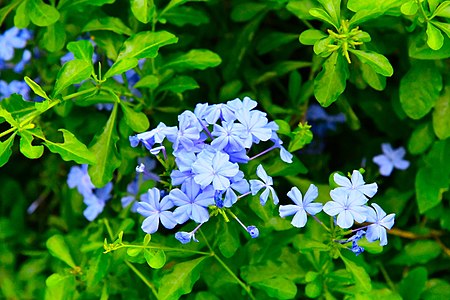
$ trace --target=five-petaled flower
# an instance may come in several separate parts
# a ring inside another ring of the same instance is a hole
[[[369,225],[366,233],[366,237],[369,242],[372,242],[379,239],[380,241],[380,245],[383,246],[387,245],[387,236],[386,229],[391,229],[394,223],[395,214],[391,214],[387,215],[381,207],[377,203],[372,203],[372,206],[374,209],[367,207],[367,221],[374,224]]]
[[[250,180],[250,189],[252,193],[252,195],[256,195],[261,189],[265,188],[261,195],[260,196],[260,202],[263,206],[266,203],[270,193],[271,193],[274,204],[278,204],[279,202],[278,196],[277,196],[275,191],[272,186],[273,182],[272,177],[268,176],[262,165],[258,165],[256,173],[261,180]]]
[[[366,184],[361,173],[357,170],[354,170],[350,181],[348,178],[337,173],[334,174],[333,179],[340,187],[335,188],[334,190],[342,191],[346,193],[354,193],[366,196],[370,198],[376,194],[378,187],[376,183]]]
[[[379,165],[379,171],[382,176],[389,176],[392,172],[395,167],[400,170],[404,170],[408,168],[410,164],[409,161],[403,159],[406,153],[405,148],[401,147],[394,149],[392,147],[389,143],[384,143],[380,146],[382,147],[383,154],[378,155],[373,158],[373,162]]]
[[[361,223],[366,220],[367,207],[365,205],[368,199],[361,193],[349,193],[345,190],[341,189],[335,189],[330,192],[331,197],[333,200],[326,203],[323,208],[324,212],[331,216],[337,216],[337,225],[344,229],[350,228],[354,223],[354,221]]]

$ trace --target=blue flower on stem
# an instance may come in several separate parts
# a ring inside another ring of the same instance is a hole
[[[261,205],[265,205],[270,193],[272,196],[272,198],[275,205],[279,203],[279,200],[274,189],[272,188],[273,182],[272,177],[268,176],[262,165],[258,165],[256,173],[261,180],[250,180],[250,189],[252,193],[252,195],[256,195],[261,189],[265,188],[261,195],[260,196],[260,201]]]
[[[198,229],[204,224],[202,223],[195,228],[195,229],[190,232],[183,232],[183,231],[175,233],[175,238],[183,244],[187,244],[188,243],[192,240],[196,242],[200,242],[195,238],[195,234]]]
[[[335,189],[330,192],[331,197],[333,200],[326,203],[323,207],[324,212],[331,216],[337,216],[337,225],[343,229],[350,228],[354,223],[354,221],[361,223],[365,221],[367,217],[367,206],[364,206],[368,200],[362,193],[348,193],[347,190],[341,189]]]
[[[409,161],[403,159],[406,153],[405,148],[401,147],[394,149],[392,147],[389,143],[384,143],[380,146],[382,147],[383,154],[378,155],[373,158],[373,162],[379,165],[379,171],[382,176],[389,176],[392,172],[395,167],[400,170],[404,170],[408,168],[410,164]]]
[[[160,201],[161,192],[157,188],[153,188],[148,190],[147,194],[141,195],[141,202],[137,202],[137,212],[146,218],[143,222],[141,227],[143,231],[149,234],[153,234],[158,230],[160,221],[165,228],[171,229],[175,227],[177,223],[172,212],[167,210],[170,210],[174,205],[167,195]]]
[[[259,230],[256,226],[250,225],[252,226],[247,226],[246,230],[250,235],[253,238],[257,238],[259,235]]]
[[[318,213],[322,210],[322,203],[312,203],[318,196],[318,190],[315,185],[311,184],[305,194],[304,200],[301,193],[297,187],[293,187],[288,193],[287,195],[296,205],[280,205],[279,210],[279,215],[283,218],[287,216],[294,215],[291,224],[297,228],[301,228],[305,226],[307,221],[307,214],[314,215]]]
[[[171,190],[169,194],[169,198],[173,203],[177,207],[174,212],[174,216],[179,224],[185,223],[189,219],[191,219],[198,223],[203,223],[209,220],[208,206],[215,204],[214,200],[215,192],[211,185],[202,190],[199,185],[194,182],[185,186],[184,190],[176,189]]]
[[[357,256],[362,253],[364,252],[364,248],[358,245],[357,242],[352,242],[352,247],[349,249]]]
[[[372,203],[373,209],[369,207],[367,209],[367,221],[373,223],[367,227],[366,239],[370,242],[380,239],[380,245],[383,246],[387,245],[387,236],[386,229],[391,229],[394,223],[395,214],[391,214],[387,215],[381,207],[377,203]]]
[[[89,195],[85,195],[84,202],[88,207],[84,210],[83,214],[87,220],[92,221],[103,211],[105,204],[111,197],[111,193],[113,186],[111,182],[104,187],[96,190]]]
[[[334,174],[333,179],[340,187],[333,189],[336,190],[343,191],[347,193],[355,193],[359,194],[364,195],[370,198],[376,194],[378,187],[376,183],[366,184],[361,173],[357,170],[354,170],[350,181],[348,178],[337,173]]]

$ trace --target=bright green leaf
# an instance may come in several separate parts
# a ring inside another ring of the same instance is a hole
[[[57,76],[55,87],[53,92],[53,96],[60,94],[63,90],[73,84],[77,84],[84,80],[88,79],[93,71],[93,67],[91,62],[86,62],[88,61],[78,59],[74,59],[64,64],[62,68],[59,72]]]
[[[203,70],[207,68],[218,66],[222,61],[219,55],[209,50],[205,49],[192,49],[188,53],[180,55],[168,61],[162,68],[169,69],[174,69],[180,71],[195,69]]]
[[[32,159],[36,159],[42,156],[42,155],[44,151],[43,146],[41,145],[36,146],[32,145],[33,140],[33,136],[28,130],[24,130],[19,132],[20,137],[21,135],[20,142],[20,152],[26,157]]]
[[[0,167],[6,164],[8,161],[12,153],[11,147],[12,147],[14,141],[15,133],[13,133],[6,141],[2,142],[0,140]]]
[[[64,0],[66,1],[61,1],[58,5],[58,9],[63,10],[71,10],[73,9],[82,10],[87,8],[84,6],[102,6],[105,4],[110,4],[115,2],[115,0]]]
[[[124,34],[130,36],[133,34],[133,31],[123,23],[121,19],[114,17],[105,17],[103,18],[96,18],[92,20],[85,25],[82,30],[82,32],[89,32],[93,31],[102,30],[111,31],[121,35],[122,34]]]
[[[333,21],[333,22],[337,27],[335,28],[339,28],[341,24],[341,16],[340,10],[341,0],[317,0],[325,9],[326,11]]]
[[[159,269],[163,267],[165,265],[166,261],[166,256],[164,251],[160,249],[144,249],[144,259],[145,257],[147,263],[151,268],[155,269]]]
[[[412,65],[410,69],[401,80],[400,85],[400,101],[403,109],[408,116],[413,119],[419,119],[426,115],[434,106],[438,98],[443,85],[442,80],[442,76],[439,70],[433,62],[421,61],[417,61]]]
[[[176,76],[158,88],[158,91],[164,91],[169,90],[175,93],[182,93],[185,91],[194,89],[199,88],[199,86],[197,82],[191,77],[187,76]]]
[[[143,77],[134,85],[134,88],[144,88],[155,89],[159,84],[159,78],[155,75],[147,75]]]
[[[139,62],[138,59],[131,57],[132,58],[127,58],[116,61],[104,75],[103,79],[106,79],[125,72],[137,66]]]
[[[426,42],[427,38],[425,32],[421,31],[420,33],[410,35],[410,38],[408,52],[409,57],[417,59],[427,60],[444,59],[450,57],[450,38],[445,38],[443,46],[438,50],[434,50],[430,48]],[[438,25],[439,22],[433,21],[433,23],[436,27],[440,28]]]
[[[151,20],[153,19],[154,11],[155,13],[155,8],[154,1],[152,0],[131,0],[131,10],[133,14],[136,18],[139,21],[145,24],[146,24]]]
[[[45,300],[61,300],[72,299],[74,298],[74,294],[76,290],[76,285],[75,276],[71,274],[61,275],[56,273],[49,276],[46,281]]]
[[[329,24],[337,29],[341,26],[339,24],[335,24],[333,19],[324,9],[318,8],[311,8],[309,12],[312,16]]]
[[[54,7],[45,3],[41,0],[27,0],[27,9],[29,16],[30,20],[37,26],[46,27],[51,25],[57,22],[60,17],[58,10]]]
[[[365,292],[369,292],[372,289],[371,280],[368,274],[365,269],[354,261],[353,262],[353,258],[348,258],[342,254],[342,252],[340,256],[344,263],[348,272],[352,274],[352,276],[355,281],[355,285]]]
[[[46,140],[44,143],[51,152],[59,154],[64,161],[74,161],[79,164],[95,164],[95,154],[92,152],[69,131],[64,129],[59,129],[59,131],[63,133],[64,143],[56,143]]]
[[[252,285],[260,289],[265,291],[270,297],[277,299],[292,299],[296,297],[297,291],[297,287],[294,282],[288,279],[278,276],[273,278],[253,283]]]
[[[24,79],[28,86],[32,89],[34,93],[41,97],[45,99],[49,99],[49,98],[44,90],[34,81],[27,76],[25,76]]]
[[[47,49],[48,51],[53,52],[61,50],[64,46],[66,39],[66,34],[63,23],[59,22],[55,22],[55,23],[43,29],[44,33],[43,38],[39,40],[39,45],[43,48]]]
[[[300,43],[304,44],[305,45],[313,45],[319,40],[327,37],[327,35],[323,32],[319,30],[313,29],[307,29],[300,34],[299,39]]]
[[[399,292],[404,299],[413,300],[417,300],[421,299],[420,294],[424,290],[428,275],[427,269],[424,267],[417,267],[417,268],[410,270],[400,283],[398,287]]]
[[[313,8],[318,8],[321,6],[314,0],[290,0],[285,8],[300,19],[303,20],[310,20],[314,18],[309,14],[309,10]]]
[[[435,17],[436,16],[447,18],[450,18],[450,1],[444,1],[438,6],[431,17],[431,19]]]
[[[342,94],[345,89],[346,85],[346,81],[349,76],[348,66],[343,56],[338,53],[339,52],[335,52],[324,62],[322,70],[317,76],[314,81],[314,94],[316,98],[322,106],[326,107],[332,104]]]
[[[380,91],[384,90],[386,86],[386,77],[376,73],[372,67],[367,64],[364,63],[360,65],[362,77],[367,84],[374,89]]]
[[[75,55],[73,56],[77,59],[85,60],[86,61],[91,62],[94,50],[93,46],[90,41],[86,40],[80,40],[76,41],[73,41],[67,44],[67,49]]]
[[[145,58],[155,58],[158,54],[159,48],[166,45],[173,44],[178,42],[178,38],[174,35],[166,31],[152,32],[148,31],[144,31],[133,35],[125,41],[118,56],[117,60],[121,60],[127,58],[134,58],[138,59]]]
[[[386,57],[373,51],[363,50],[350,49],[348,50],[359,58],[363,64],[367,64],[377,73],[381,75],[389,77],[393,75],[393,69],[391,65]]]
[[[401,7],[401,12],[406,15],[414,15],[417,13],[418,9],[419,8],[417,2],[414,0],[410,0],[412,1],[405,2]]]
[[[436,21],[430,21],[429,24],[431,23],[432,24],[440,29],[450,38],[450,25],[449,23],[445,23]],[[428,29],[427,32],[428,34]]]
[[[414,155],[421,154],[425,152],[431,145],[435,139],[435,137],[432,124],[430,122],[426,122],[417,126],[415,130],[412,133],[408,143],[408,152]]]
[[[148,119],[146,115],[142,112],[137,112],[132,108],[128,106],[128,105],[121,101],[120,103],[122,110],[124,114],[125,121],[130,128],[135,131],[138,132],[143,132],[147,130],[149,128],[150,124]]]
[[[1,8],[0,11],[0,26],[3,24],[4,20],[8,14],[12,11],[18,6],[20,6],[23,2],[23,0],[14,0],[9,3]],[[17,11],[16,12],[17,14]]]
[[[29,26],[30,20],[29,16],[27,12],[27,1],[24,1],[17,7],[16,12],[14,18],[14,26],[18,28],[25,28]],[[0,18],[0,26],[1,24],[1,16]]]
[[[69,248],[66,243],[63,236],[58,234],[56,234],[49,238],[46,243],[46,247],[48,248],[50,254],[64,262],[71,267],[75,269],[76,265],[70,253]]]
[[[434,50],[436,50],[440,49],[443,45],[444,41],[444,37],[439,29],[435,27],[432,23],[433,22],[427,22],[427,28],[426,32],[428,39],[427,38],[427,43],[430,48]]]
[[[444,140],[450,137],[450,86],[446,85],[444,92],[438,99],[434,107],[432,116],[433,120],[433,127],[434,131],[439,139]]]
[[[114,171],[119,167],[121,163],[119,155],[117,152],[116,143],[119,138],[116,131],[116,121],[118,105],[116,102],[107,123],[101,132],[95,137],[92,145],[89,150],[96,155],[96,164],[89,167],[88,172],[91,178],[93,184],[97,187],[104,187],[113,177]]]

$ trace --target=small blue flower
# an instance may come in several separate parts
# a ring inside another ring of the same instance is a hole
[[[244,97],[242,101],[238,98],[231,100],[227,102],[227,106],[233,111],[236,113],[237,111],[242,110],[250,111],[256,107],[257,106],[257,102],[248,97]]]
[[[31,52],[28,50],[24,50],[23,54],[22,55],[22,59],[13,67],[14,72],[19,73],[23,72],[25,66],[29,61],[30,63],[31,57]]]
[[[96,190],[92,193],[92,191],[90,195],[86,195],[84,199],[84,203],[88,206],[83,213],[87,220],[92,221],[103,211],[105,204],[111,197],[111,192],[113,186],[111,182],[104,187]]]
[[[198,184],[194,183],[185,186],[185,190],[176,189],[172,189],[169,194],[169,198],[173,203],[177,207],[174,212],[174,216],[179,224],[185,223],[189,219],[191,219],[198,223],[203,223],[209,220],[209,213],[207,207],[215,204],[214,200],[215,192],[211,185],[202,190]]]
[[[177,135],[177,127],[167,127],[164,123],[160,122],[157,127],[149,131],[138,134],[134,136],[130,136],[130,143],[132,147],[136,147],[141,141],[146,148],[150,151],[155,143],[162,143],[165,138],[169,136],[173,138]]]
[[[187,244],[188,243],[192,240],[196,242],[200,242],[195,238],[195,232],[185,232],[181,231],[183,232],[178,232],[175,234],[175,238],[183,244]]]
[[[79,193],[85,197],[92,194],[93,189],[95,188],[92,182],[88,173],[88,165],[84,164],[80,166],[82,167],[76,166],[74,166],[70,169],[67,180],[67,183],[70,188],[72,188],[76,187]]]
[[[357,231],[354,235],[349,238],[348,238],[347,242],[353,241],[351,242],[356,242],[363,238],[366,233],[366,231],[362,229],[361,229]]]
[[[23,81],[14,80],[9,83],[9,84],[2,80],[0,80],[0,100],[4,98],[8,98],[9,97],[13,94],[18,94],[22,96],[25,100],[29,100],[29,95],[30,89],[28,85]]]
[[[209,105],[206,110],[203,116],[207,123],[211,124],[215,124],[219,118],[223,121],[230,122],[231,122],[236,119],[236,118],[233,111],[225,104],[216,104],[212,105]]]
[[[179,122],[178,130],[175,135],[166,137],[173,143],[173,147],[174,151],[179,151],[180,149],[184,149],[188,151],[192,151],[196,145],[196,142],[201,138],[200,133],[203,129],[202,126],[195,115],[191,111],[186,111],[177,117]]]
[[[157,188],[153,188],[148,190],[147,194],[141,195],[141,202],[137,202],[137,212],[146,218],[143,222],[141,227],[143,231],[149,234],[153,234],[158,230],[160,221],[165,228],[171,229],[175,227],[177,224],[172,211],[167,211],[172,208],[173,204],[167,195],[160,201],[161,192]]]
[[[246,229],[248,233],[249,233],[252,238],[257,238],[259,235],[259,231],[257,227],[253,226],[248,226]]]
[[[379,171],[382,176],[389,176],[392,172],[395,167],[400,170],[404,170],[408,168],[410,164],[409,161],[403,159],[406,153],[405,148],[401,147],[394,149],[392,147],[389,143],[384,143],[380,146],[382,147],[383,154],[378,155],[373,158],[373,162],[379,165]]]
[[[0,59],[7,61],[11,60],[14,56],[14,48],[18,49],[26,47],[27,40],[31,37],[31,33],[25,29],[20,30],[16,27],[12,27],[4,32],[0,37]]]
[[[349,249],[357,256],[362,253],[364,252],[364,248],[359,246],[355,240],[353,243],[352,241],[352,248]]]
[[[278,196],[277,196],[275,191],[272,186],[273,182],[272,177],[268,176],[262,165],[258,165],[256,173],[261,180],[250,180],[250,189],[252,193],[252,195],[256,195],[261,189],[265,188],[261,195],[260,196],[260,201],[261,205],[265,205],[270,193],[272,197],[274,204],[278,204],[279,202]]]
[[[337,173],[334,174],[333,179],[340,187],[334,189],[336,190],[343,191],[347,193],[355,193],[359,194],[364,195],[370,198],[376,194],[378,187],[376,183],[366,184],[361,173],[357,170],[354,170],[350,181],[348,178]]]
[[[368,207],[367,216],[367,222],[371,222],[372,224],[368,226],[367,230],[366,237],[369,242],[372,242],[379,239],[380,241],[380,245],[383,246],[387,245],[387,236],[386,229],[391,229],[394,223],[395,214],[391,214],[387,215],[381,207],[377,203],[372,203],[372,207],[375,209]]]
[[[242,137],[242,133],[245,129],[243,125],[239,123],[222,121],[222,126],[214,124],[214,129],[211,135],[217,137],[211,142],[211,146],[218,150],[222,150],[225,148],[232,151],[238,151],[245,148],[244,145],[244,140]]]
[[[367,217],[367,206],[364,204],[369,200],[361,193],[348,193],[347,190],[339,189],[335,189],[330,192],[331,197],[333,200],[326,203],[323,207],[324,212],[331,216],[337,216],[337,225],[344,229],[349,228],[353,225],[354,221],[361,223],[365,221]]]
[[[302,199],[302,195],[298,188],[294,187],[288,192],[288,196],[296,205],[280,205],[279,210],[279,215],[283,218],[287,216],[294,215],[291,224],[297,228],[301,228],[305,226],[307,221],[307,213],[311,215],[315,215],[322,210],[322,203],[312,203],[318,196],[318,189],[315,185],[311,184],[308,189],[305,195],[304,199]]]
[[[260,111],[249,111],[242,109],[236,112],[237,120],[243,125],[243,129],[240,131],[240,135],[244,138],[244,146],[249,149],[253,143],[258,143],[261,141],[266,141],[270,139],[272,135],[272,131],[268,125],[268,119],[266,118],[266,114]]]

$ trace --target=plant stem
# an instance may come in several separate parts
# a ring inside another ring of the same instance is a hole
[[[390,278],[386,270],[381,262],[378,262],[378,265],[382,274],[386,281],[386,282],[392,291],[396,291],[395,286],[391,279]]]
[[[17,128],[15,127],[13,127],[1,133],[0,134],[0,138],[16,130]]]
[[[154,285],[150,282],[147,279],[136,267],[129,262],[130,261],[125,260],[126,265],[145,283],[150,289],[157,300],[158,298],[158,294]]]

